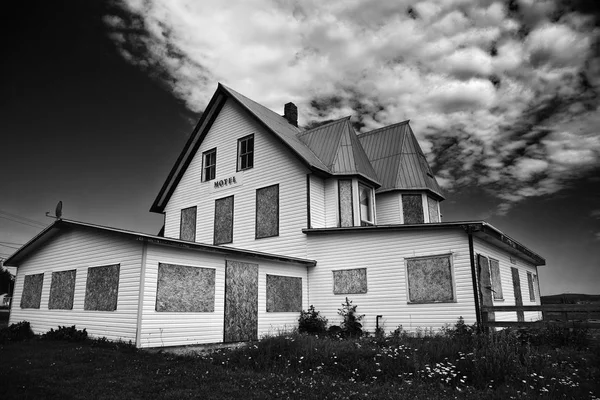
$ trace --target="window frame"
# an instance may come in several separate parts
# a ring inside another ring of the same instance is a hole
[[[454,269],[453,254],[451,253],[445,253],[441,254],[437,254],[404,258],[404,267],[406,287],[407,305],[415,304],[419,305],[426,304],[446,304],[457,303],[456,286],[456,282]],[[451,300],[437,301],[415,301],[411,300],[410,287],[409,265],[409,261],[416,260],[422,260],[438,258],[444,258],[444,257],[448,258],[450,274],[450,279],[452,298]]]
[[[359,182],[358,185],[358,193],[359,213],[359,217],[361,222],[361,226],[370,226],[375,225],[375,217],[374,199],[373,188],[364,184]],[[368,190],[368,211],[371,219],[369,220],[363,218],[362,205],[361,197],[363,189]]]
[[[207,182],[216,179],[216,169],[217,151],[217,147],[206,151],[202,153],[202,182]],[[207,160],[213,155],[215,156],[210,160],[214,162],[211,164],[207,164]]]
[[[236,171],[238,172],[254,168],[254,134],[251,134],[238,139],[237,144],[237,166]],[[252,146],[252,150],[248,151],[246,144],[246,152],[242,154],[242,143],[250,141],[251,140]],[[246,162],[246,163],[251,165],[246,165],[246,167],[242,167],[242,163],[243,157],[248,157]],[[250,162],[247,161],[250,159]]]
[[[536,300],[535,290],[534,285],[534,274],[531,272],[527,272],[528,287],[529,293],[529,300],[535,302]]]

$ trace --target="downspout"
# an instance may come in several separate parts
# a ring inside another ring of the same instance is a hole
[[[472,278],[473,291],[476,316],[476,319],[478,328],[481,328],[481,313],[480,309],[477,279],[474,249],[473,240],[473,236],[469,229],[468,232],[468,238],[470,258]]]

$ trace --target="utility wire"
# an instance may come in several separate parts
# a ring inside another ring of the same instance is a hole
[[[1,210],[0,209],[0,214],[4,214],[5,216],[14,218],[19,220],[23,222],[27,222],[29,224],[33,224],[38,225],[42,227],[46,227],[46,224],[40,222],[35,220],[18,215],[14,214]]]
[[[20,248],[15,246],[3,244],[0,242],[0,246],[2,246],[15,249],[19,249]]]
[[[0,215],[0,219],[1,218],[9,220],[22,224],[32,227],[40,229],[45,228],[45,226],[38,225],[34,225],[30,223],[21,221],[17,219],[11,218],[6,216]]]
[[[22,243],[18,243],[5,241],[0,241],[0,244],[5,244],[19,246],[23,246],[23,244]]]

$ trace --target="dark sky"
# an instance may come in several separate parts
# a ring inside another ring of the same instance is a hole
[[[0,243],[24,243],[38,232],[39,228],[14,222],[7,218],[16,215],[47,224],[53,221],[45,216],[62,199],[65,218],[157,234],[162,225],[162,216],[148,212],[154,199],[200,115],[186,109],[185,103],[175,98],[161,81],[125,61],[119,53],[102,18],[117,11],[106,3],[95,1],[39,1],[35,2],[12,2],[4,14],[11,22],[1,25],[4,46],[0,74],[2,92],[0,107],[1,156]],[[600,180],[597,171],[572,181],[569,187],[553,195],[532,197],[516,205],[503,217],[493,213],[495,201],[476,186],[468,187],[447,195],[441,209],[445,221],[485,219],[510,236],[545,257],[548,265],[539,269],[543,294],[570,292],[599,293],[600,273],[600,216],[593,216],[594,210],[600,210]],[[15,249],[0,245],[0,257],[9,255]]]

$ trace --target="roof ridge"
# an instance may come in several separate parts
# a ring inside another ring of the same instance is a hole
[[[366,132],[362,133],[358,133],[357,136],[362,137],[368,136],[368,135],[377,133],[382,130],[406,124],[409,124],[410,120],[411,119],[408,119],[403,121],[385,126]]]
[[[349,120],[351,117],[351,115],[347,115],[349,116],[342,117],[336,120],[331,121],[326,123],[298,133],[297,136],[299,136],[299,137],[317,130],[331,125],[337,123],[339,123],[346,119]]]

